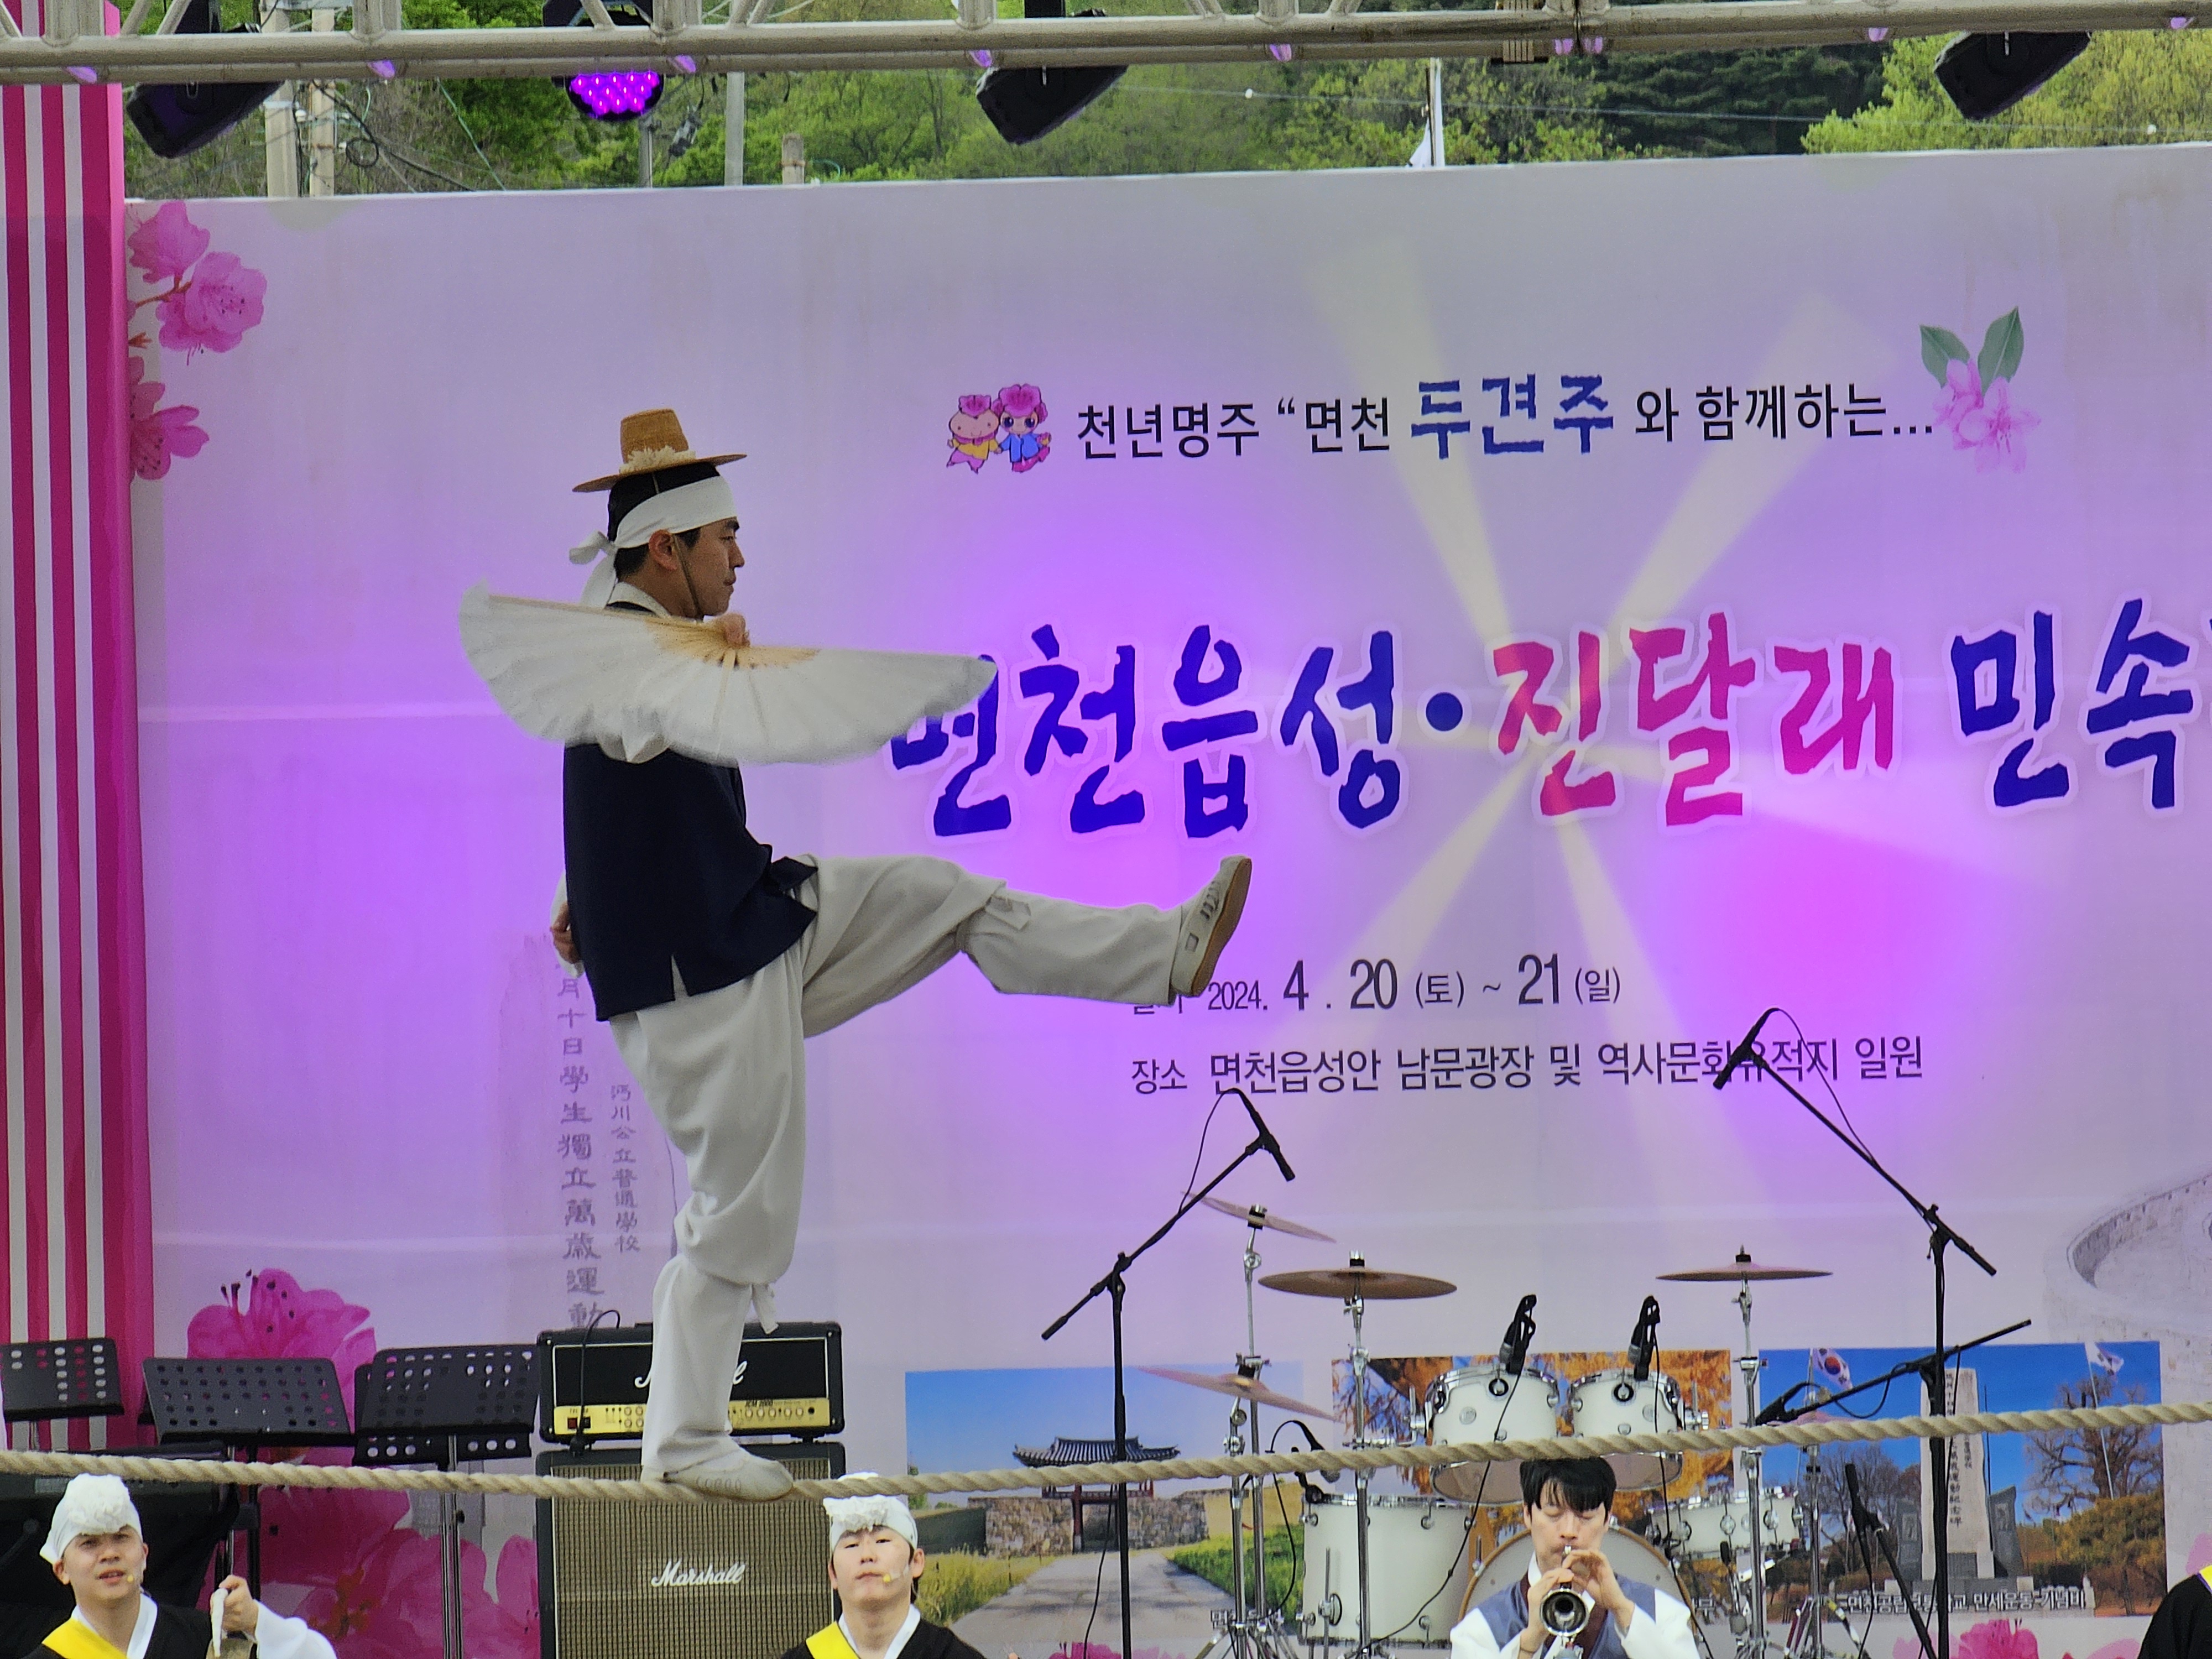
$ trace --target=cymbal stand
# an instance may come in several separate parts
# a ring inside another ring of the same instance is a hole
[[[1364,1468],[1355,1472],[1357,1567],[1359,1597],[1357,1632],[1358,1639],[1352,1659],[1364,1659],[1373,1651],[1370,1622],[1370,1473]],[[1344,1304],[1352,1321],[1353,1338],[1351,1358],[1353,1415],[1352,1447],[1359,1449],[1369,1444],[1366,1431],[1365,1387],[1369,1355],[1364,1342],[1364,1297],[1354,1294]]]
[[[1279,1620],[1272,1606],[1266,1567],[1265,1479],[1241,1475],[1231,1480],[1230,1491],[1234,1605],[1231,1626],[1232,1652],[1240,1659],[1272,1653]],[[1257,1350],[1255,1279],[1262,1261],[1257,1249],[1262,1222],[1248,1217],[1248,1237],[1242,1258],[1247,1313],[1247,1342],[1237,1357],[1239,1375],[1258,1381],[1267,1361]],[[1237,1455],[1244,1445],[1244,1431],[1249,1419],[1250,1449],[1256,1453],[1265,1449],[1257,1401],[1241,1401],[1231,1415],[1230,1455]],[[1243,1516],[1247,1496],[1251,1498],[1251,1591],[1248,1597]]]
[[[1747,1536],[1748,1557],[1750,1603],[1747,1632],[1738,1643],[1741,1656],[1759,1656],[1767,1645],[1763,1525],[1762,1452],[1753,1447],[1741,1451],[1744,1489],[1748,1492]],[[1759,1373],[1762,1363],[1752,1334],[1753,1298],[1748,1276],[1741,1280],[1735,1302],[1741,1311],[1744,1334],[1744,1351],[1737,1363],[1744,1381],[1746,1406],[1744,1422],[1755,1422],[1759,1412]]]

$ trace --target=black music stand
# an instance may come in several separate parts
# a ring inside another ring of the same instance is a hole
[[[153,1417],[159,1442],[219,1443],[231,1461],[245,1461],[264,1448],[354,1444],[335,1365],[330,1358],[204,1359],[155,1358],[144,1361],[147,1408]],[[235,1525],[247,1532],[247,1578],[250,1592],[258,1597],[260,1588],[260,1509],[255,1491],[241,1488]],[[225,1570],[234,1570],[234,1545],[225,1545]]]
[[[118,1416],[124,1412],[118,1348],[112,1337],[8,1343],[0,1353],[0,1396],[7,1424]]]
[[[539,1390],[536,1345],[517,1344],[380,1350],[356,1372],[356,1464],[366,1465],[429,1464],[449,1472],[463,1461],[529,1457]],[[453,1494],[439,1494],[442,1626],[446,1659],[463,1659],[460,1529],[465,1516]]]

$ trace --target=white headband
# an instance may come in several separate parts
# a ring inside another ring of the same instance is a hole
[[[595,563],[579,602],[586,605],[605,605],[615,583],[611,558],[617,549],[642,545],[656,531],[685,532],[737,516],[733,495],[727,480],[718,475],[660,492],[639,503],[623,518],[611,541],[604,532],[596,532],[568,550],[571,562],[579,565]]]
[[[58,1563],[69,1545],[82,1535],[102,1536],[127,1528],[144,1535],[140,1519],[125,1482],[116,1476],[80,1474],[70,1480],[56,1510],[48,1538],[40,1553],[49,1563]]]
[[[830,1548],[835,1549],[840,1539],[848,1534],[889,1528],[904,1539],[911,1548],[919,1548],[918,1530],[905,1499],[894,1496],[872,1496],[856,1498],[823,1499],[823,1507],[829,1517]]]

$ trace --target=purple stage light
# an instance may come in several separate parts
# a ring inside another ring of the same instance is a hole
[[[569,79],[567,90],[595,120],[617,120],[635,118],[656,103],[661,88],[661,76],[652,70],[580,75]]]

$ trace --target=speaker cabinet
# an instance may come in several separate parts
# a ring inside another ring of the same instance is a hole
[[[548,1659],[775,1659],[831,1620],[827,1521],[818,1501],[789,1498],[769,1504],[676,1504],[550,1501],[537,1504],[543,1655]],[[636,1450],[541,1453],[536,1466],[541,1475],[630,1480],[641,1473]],[[836,1479],[845,1473],[844,1448],[836,1443],[752,1444],[747,1449],[784,1462],[796,1479]]]

